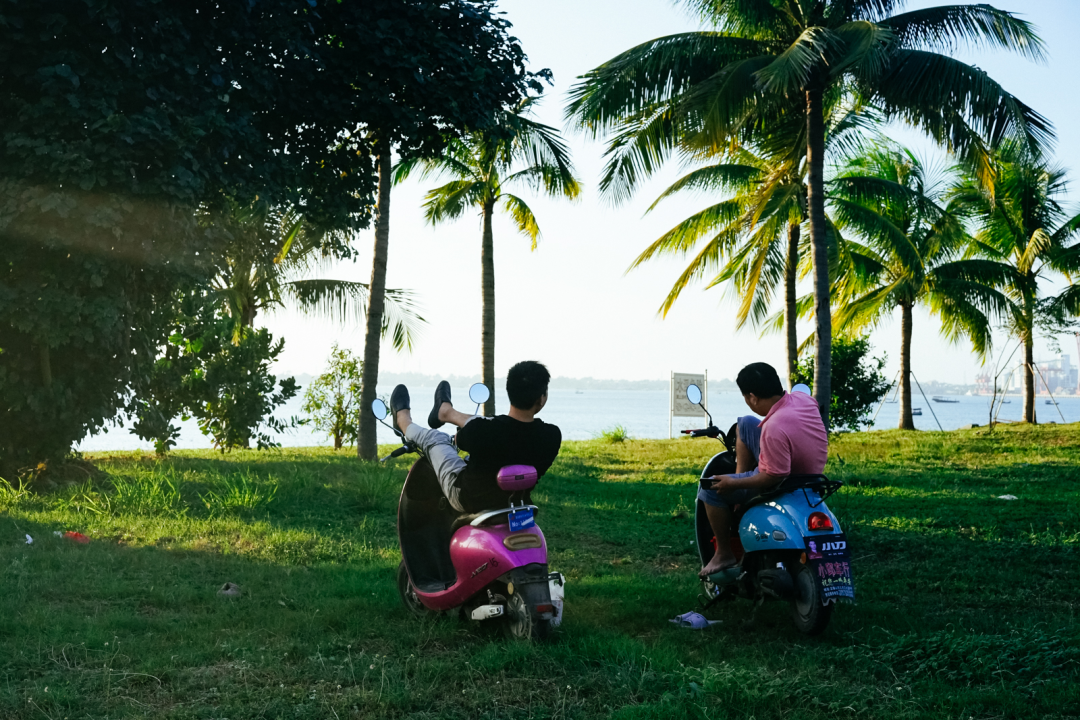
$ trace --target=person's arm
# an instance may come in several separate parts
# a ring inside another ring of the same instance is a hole
[[[536,466],[538,478],[543,476],[554,462],[561,447],[561,431],[557,426],[551,425],[546,426],[553,429],[549,443],[549,456],[545,458],[545,462],[539,463]]]
[[[783,476],[776,476],[759,470],[755,475],[744,478],[735,478],[729,475],[722,475],[712,476],[713,483],[712,490],[719,492],[724,492],[741,489],[766,489],[772,487],[784,479]]]
[[[456,445],[459,449],[469,453],[475,453],[482,447],[486,445],[485,439],[487,435],[485,431],[490,427],[485,423],[490,422],[487,418],[477,417],[468,422],[459,429],[456,435]]]

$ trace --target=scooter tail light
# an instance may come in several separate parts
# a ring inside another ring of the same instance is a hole
[[[807,526],[810,531],[830,531],[834,529],[832,521],[828,515],[820,511],[811,513],[808,519]]]

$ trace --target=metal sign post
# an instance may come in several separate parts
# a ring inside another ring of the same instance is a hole
[[[699,406],[690,403],[686,395],[686,390],[689,385],[694,384],[701,388],[703,396],[703,405],[708,408],[707,371],[703,374],[671,373],[670,384],[671,390],[669,420],[669,439],[673,437],[673,418],[678,417],[687,417],[702,418],[706,417]]]

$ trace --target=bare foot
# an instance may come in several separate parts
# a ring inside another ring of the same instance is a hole
[[[439,420],[443,422],[451,422],[453,407],[450,402],[443,402],[440,406],[438,413]]]
[[[731,555],[724,556],[717,554],[712,557],[709,563],[704,566],[699,573],[699,577],[703,579],[711,575],[726,569],[736,566],[738,563],[735,557]]]

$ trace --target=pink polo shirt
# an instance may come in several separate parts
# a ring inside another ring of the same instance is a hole
[[[793,474],[819,474],[823,472],[827,459],[828,440],[817,403],[812,397],[800,392],[788,393],[784,395],[770,410],[761,424],[759,469],[770,475],[784,477]]]

